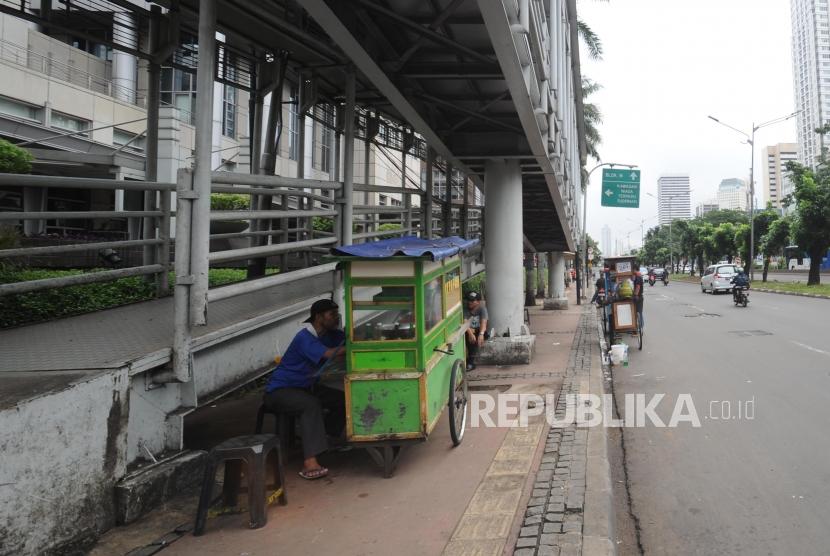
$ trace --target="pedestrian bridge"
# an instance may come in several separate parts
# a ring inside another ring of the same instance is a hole
[[[319,256],[333,245],[371,240],[391,233],[378,229],[380,215],[394,214],[401,226],[395,233],[425,236],[471,235],[474,209],[483,210],[483,250],[468,255],[464,271],[468,277],[488,265],[499,270],[487,275],[488,307],[498,334],[518,334],[523,318],[524,252],[554,253],[553,261],[579,246],[584,143],[574,0],[501,0],[236,2],[232,0],[160,1],[150,11],[127,2],[112,2],[113,11],[129,10],[138,28],[154,29],[153,39],[131,51],[152,66],[169,62],[196,73],[196,149],[193,168],[179,170],[175,183],[159,181],[158,110],[148,106],[146,181],[0,175],[1,186],[28,188],[86,188],[140,192],[145,199],[143,211],[0,212],[0,224],[62,218],[115,218],[143,222],[143,237],[120,241],[12,249],[0,252],[0,260],[25,261],[41,256],[108,249],[140,249],[141,263],[78,277],[0,285],[0,295],[13,295],[50,288],[136,276],[156,277],[158,300],[0,332],[0,453],[0,483],[14,491],[16,502],[0,504],[1,532],[13,550],[38,552],[77,541],[114,525],[117,515],[112,489],[137,462],[180,453],[185,415],[267,372],[316,298],[341,296],[339,274]],[[263,98],[287,79],[298,82],[300,117],[318,118],[317,104],[334,106],[336,143],[334,179],[310,180],[301,160],[296,177],[273,175],[278,117],[264,117]],[[212,112],[215,82],[234,84],[251,92],[251,174],[211,171]],[[355,182],[355,142],[398,150],[402,169],[415,160],[424,178],[413,187],[404,176],[400,187]],[[230,264],[246,264],[251,279],[234,285],[208,288],[208,268]],[[209,195],[217,191],[250,195],[252,202],[248,211],[210,211]],[[38,10],[0,2],[1,11],[44,25],[55,25],[61,8]],[[375,206],[359,203],[369,191],[401,195],[402,206]],[[454,204],[450,186],[436,195],[435,175],[461,180],[464,202]],[[249,221],[250,232],[212,232],[211,222]],[[469,182],[485,192],[485,206],[475,207],[467,196]],[[334,220],[331,233],[313,229],[315,217]],[[265,276],[265,266],[279,266],[284,272]],[[148,99],[159,99],[151,80]],[[168,274],[173,273],[173,296],[169,295]],[[70,528],[66,515],[80,516]]]

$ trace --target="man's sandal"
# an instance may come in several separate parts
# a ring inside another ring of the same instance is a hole
[[[310,470],[302,470],[299,472],[299,476],[304,479],[309,480],[315,480],[327,476],[329,469],[322,467]]]

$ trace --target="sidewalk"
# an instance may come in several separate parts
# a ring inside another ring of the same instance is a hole
[[[328,455],[323,463],[333,471],[326,479],[310,482],[299,479],[300,453],[291,453],[286,464],[288,506],[270,506],[267,526],[254,531],[246,528],[247,513],[210,519],[203,537],[170,535],[171,545],[163,551],[165,555],[288,554],[331,552],[342,554],[509,554],[526,535],[525,515],[529,501],[538,502],[538,486],[549,475],[548,490],[560,487],[556,465],[565,462],[569,445],[574,465],[588,462],[593,438],[585,431],[554,431],[547,435],[547,426],[541,418],[524,428],[468,428],[462,445],[452,449],[446,418],[442,418],[427,442],[406,449],[392,478],[384,480],[363,449]],[[469,375],[471,394],[510,392],[557,393],[564,382],[567,391],[581,391],[590,385],[589,367],[598,362],[595,333],[589,332],[592,320],[590,305],[576,306],[571,298],[571,308],[565,311],[542,311],[541,305],[530,309],[531,328],[537,336],[535,357],[529,366],[480,367]],[[229,436],[251,433],[260,392],[253,392],[209,406],[189,419],[188,448],[207,449]],[[194,517],[196,496],[181,498],[126,527],[115,528],[102,538],[92,555],[121,554],[145,547]],[[592,481],[591,468],[582,471],[582,495],[579,488],[579,472],[574,466],[561,504],[578,504],[582,508],[563,511],[563,516],[582,515],[578,533],[563,523],[560,544],[565,552],[567,542],[573,541],[589,555],[591,529],[589,515]],[[540,538],[532,549],[521,554],[556,554],[541,548]],[[560,499],[546,493],[545,505],[557,503]]]

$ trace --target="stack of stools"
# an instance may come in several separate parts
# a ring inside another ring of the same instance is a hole
[[[259,528],[267,524],[267,506],[277,499],[282,506],[287,504],[282,454],[279,437],[271,434],[258,434],[230,438],[212,449],[208,456],[194,529],[194,535],[201,535],[204,531],[209,509],[213,501],[213,487],[216,471],[220,464],[224,463],[224,479],[222,500],[224,507],[236,507],[240,490],[243,462],[245,465],[250,523],[250,528]],[[266,467],[268,455],[275,450],[275,459],[274,475],[277,482],[271,494],[266,496]]]

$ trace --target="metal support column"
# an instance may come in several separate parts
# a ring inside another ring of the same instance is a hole
[[[433,177],[435,158],[435,152],[432,147],[428,147],[426,170],[426,191],[422,203],[421,234],[424,239],[432,239],[433,235],[432,227],[433,195],[433,187],[434,177]]]
[[[446,176],[445,185],[446,183],[443,211],[443,237],[448,237],[452,235],[452,186],[453,168],[451,163],[447,160],[446,165]]]
[[[487,202],[485,206],[485,221],[486,229],[485,258],[487,269],[486,284],[488,311],[497,336],[519,334],[524,320],[524,270],[522,257],[523,249],[523,230],[521,169],[517,160],[502,160],[490,159],[485,164],[485,187],[487,194]]]
[[[147,125],[145,147],[145,181],[157,181],[158,175],[159,118],[160,96],[160,79],[161,71],[160,64],[151,59],[148,70],[147,113]],[[160,40],[160,22],[161,12],[159,6],[152,6],[148,37],[150,52],[154,55],[158,52]],[[156,228],[160,228],[161,221],[151,217],[143,218],[142,235],[143,239],[153,239],[157,237]],[[142,265],[155,264],[162,253],[156,246],[143,246]],[[145,211],[155,211],[158,203],[156,191],[145,191],[143,205]],[[165,295],[169,289],[166,269],[164,274],[160,273],[155,275],[157,295]],[[169,261],[162,261],[165,267],[169,266]]]
[[[344,116],[344,138],[343,171],[342,177],[343,187],[341,192],[342,204],[342,214],[340,234],[340,245],[350,245],[353,241],[353,214],[354,192],[354,150],[355,116],[356,77],[354,68],[349,68],[346,77],[346,82]]]
[[[467,238],[469,233],[469,185],[470,187],[468,176],[464,175],[463,178],[463,205],[461,215],[461,226],[460,233],[461,237]]]
[[[194,325],[201,326],[207,324],[208,258],[209,252],[212,139],[214,92],[214,78],[216,66],[216,0],[205,0],[200,2],[198,39],[199,51],[199,62],[197,72],[197,80],[195,138],[194,194],[198,197],[193,204],[191,235],[191,271],[194,281],[190,294],[190,322]],[[180,253],[177,245],[177,258],[188,253]]]
[[[175,380],[186,382],[191,379],[190,346],[192,338],[190,312],[190,301],[193,282],[190,253],[191,248],[192,216],[195,198],[193,172],[186,169],[179,169],[177,180],[176,239],[174,309],[173,353],[172,357]]]

